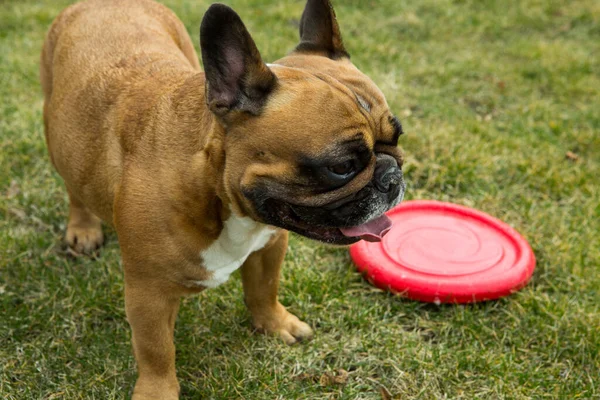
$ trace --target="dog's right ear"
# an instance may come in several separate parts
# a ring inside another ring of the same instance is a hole
[[[276,77],[263,61],[253,40],[237,13],[229,7],[222,4],[213,4],[207,11],[203,19],[200,30],[200,38],[202,57],[206,78],[206,101],[212,112],[222,117],[232,110],[238,110],[258,115],[277,82]]]
[[[307,0],[299,25],[300,42],[296,49],[297,52],[310,53],[323,55],[332,59],[349,58],[349,55],[344,47],[340,30],[333,7],[330,0]]]

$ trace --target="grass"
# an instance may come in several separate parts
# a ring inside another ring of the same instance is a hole
[[[507,299],[469,306],[435,306],[408,301],[374,289],[356,273],[345,250],[327,247],[293,236],[283,271],[281,300],[317,330],[314,341],[290,348],[275,339],[252,333],[248,312],[243,305],[239,277],[216,289],[184,300],[176,328],[178,370],[183,398],[308,399],[463,399],[600,398],[600,3],[594,0],[554,1],[338,0],[337,12],[352,60],[381,86],[393,110],[402,118],[407,135],[400,140],[407,156],[408,198],[440,199],[476,207],[509,222],[531,242],[539,264],[528,287]],[[43,139],[38,58],[44,34],[56,14],[70,2],[65,0],[0,1],[0,366],[0,397],[7,399],[118,399],[130,394],[135,377],[129,330],[123,311],[123,282],[116,234],[107,229],[108,242],[98,259],[67,259],[61,243],[67,212],[66,195],[59,176],[51,169]],[[303,1],[229,0],[247,24],[266,60],[275,60],[291,49],[297,41],[296,27]],[[210,1],[172,0],[167,2],[183,20],[196,43],[200,20]]]

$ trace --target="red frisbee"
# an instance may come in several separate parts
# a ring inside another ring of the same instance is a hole
[[[435,201],[407,201],[387,212],[393,223],[391,230],[384,236],[381,242],[371,242],[361,241],[351,246],[350,254],[358,268],[373,285],[419,301],[439,303],[468,303],[496,299],[511,294],[525,286],[535,269],[535,257],[527,241],[515,230],[501,221],[482,212],[455,204]]]

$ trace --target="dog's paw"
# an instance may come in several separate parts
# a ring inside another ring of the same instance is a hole
[[[304,340],[310,340],[313,336],[313,331],[308,324],[304,323],[294,315],[286,310],[281,304],[277,303],[275,309],[269,312],[265,312],[264,310],[253,317],[253,323],[256,329],[264,333],[280,337],[286,344],[291,345]]]
[[[69,224],[67,228],[65,240],[71,250],[73,251],[74,255],[86,254],[90,255],[97,251],[103,243],[104,239],[102,229],[100,223],[92,223],[88,224]]]

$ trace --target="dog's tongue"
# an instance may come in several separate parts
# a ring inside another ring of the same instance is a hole
[[[391,219],[384,214],[383,215],[364,224],[358,226],[347,228],[340,228],[341,233],[348,237],[359,237],[364,240],[372,242],[378,242],[388,233],[392,225]]]

